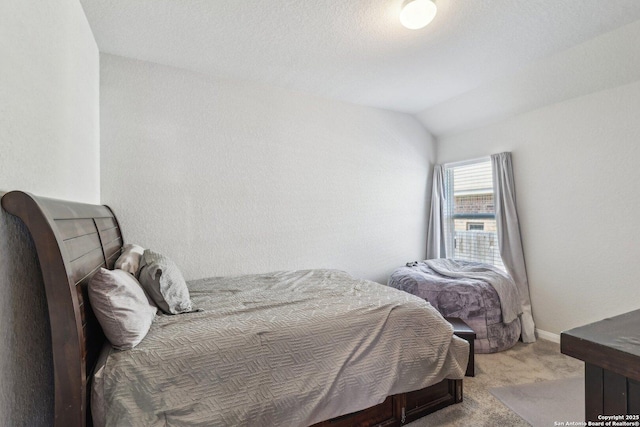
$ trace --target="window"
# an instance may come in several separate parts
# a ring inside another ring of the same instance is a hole
[[[488,263],[504,270],[504,266],[499,253],[495,215],[493,183],[491,162],[488,158],[477,161],[465,162],[444,165],[445,188],[446,194],[445,218],[446,228],[445,237],[448,257],[458,259]]]
[[[466,226],[466,230],[469,231],[483,231],[484,229],[484,223],[480,222],[467,222]]]

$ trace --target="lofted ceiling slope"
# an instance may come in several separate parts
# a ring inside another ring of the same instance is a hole
[[[244,0],[81,0],[101,52],[164,64],[224,78],[254,81],[352,103],[415,114],[435,136],[440,136],[480,126],[505,116],[640,78],[639,50],[635,46],[640,36],[640,0],[436,0],[438,14],[430,25],[420,30],[408,30],[400,25],[398,18],[402,0]],[[630,59],[614,54],[635,55]]]

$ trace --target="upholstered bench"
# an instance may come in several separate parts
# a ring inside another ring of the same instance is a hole
[[[465,375],[471,377],[475,376],[474,355],[474,342],[476,337],[476,333],[461,319],[456,317],[446,317],[445,319],[453,326],[454,330],[454,335],[466,340],[469,344],[469,359]]]

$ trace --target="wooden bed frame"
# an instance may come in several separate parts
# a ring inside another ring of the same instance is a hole
[[[20,218],[28,228],[35,244],[44,283],[50,321],[53,355],[55,400],[55,427],[83,427],[92,425],[90,406],[91,378],[100,350],[106,340],[89,304],[87,285],[93,274],[101,267],[112,269],[121,251],[123,240],[121,229],[113,211],[107,206],[78,203],[39,197],[20,191],[13,191],[2,196],[2,206],[8,212]],[[462,380],[444,380],[439,383],[424,389],[388,397],[383,403],[362,411],[319,423],[314,426],[350,427],[355,426],[398,426],[455,403],[462,401]]]

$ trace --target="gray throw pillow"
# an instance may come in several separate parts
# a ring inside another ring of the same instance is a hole
[[[131,349],[140,343],[148,332],[158,308],[149,300],[140,284],[132,275],[122,270],[109,270],[101,268],[91,279],[88,285],[88,295],[93,310],[107,338],[116,349],[121,350]]]
[[[142,257],[144,250],[142,247],[134,244],[125,244],[122,249],[122,253],[118,258],[115,263],[115,268],[123,270],[137,277],[139,272]]]
[[[168,314],[178,314],[193,311],[189,293],[186,283],[181,273],[176,264],[166,257],[160,254],[147,249],[144,252],[142,259],[142,267],[140,270],[139,279],[140,283],[150,297],[162,311]]]

